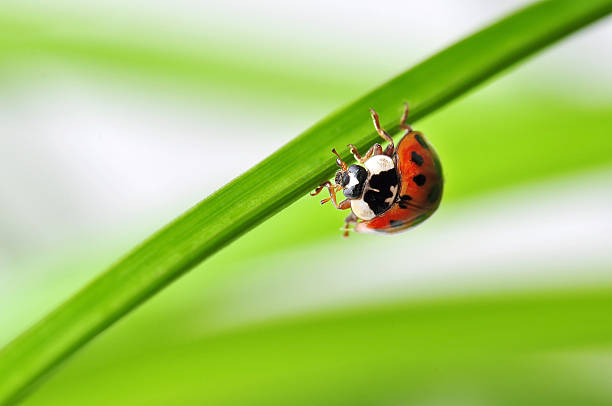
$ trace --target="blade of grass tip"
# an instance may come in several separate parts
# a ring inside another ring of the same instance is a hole
[[[396,120],[384,122],[387,128],[395,127],[404,102],[409,102],[412,109],[411,121],[421,118],[507,67],[567,35],[612,12],[612,0],[592,0],[588,2],[557,0],[537,3],[507,17],[441,52],[384,84],[367,95],[319,122],[259,164],[194,207],[141,244],[58,308],[10,343],[0,353],[0,404],[9,404],[18,400],[49,371],[106,328],[198,263],[300,197],[334,173],[335,165],[329,150],[353,142],[361,149],[378,140],[368,117],[368,108],[375,107],[384,119]],[[349,152],[344,150],[342,155],[349,160]]]

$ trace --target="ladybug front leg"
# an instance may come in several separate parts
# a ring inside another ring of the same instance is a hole
[[[380,144],[376,143],[370,148],[364,157],[361,157],[358,152],[356,147],[352,144],[348,144],[348,146],[351,152],[354,156],[356,160],[362,164],[370,158],[371,156],[384,154],[383,153],[382,147]]]
[[[328,188],[331,197],[321,200],[321,204],[327,203],[331,199],[336,207],[336,186],[332,185],[333,184],[329,181],[325,181],[320,185],[311,193],[310,194],[311,196],[315,196],[319,194],[324,188]]]
[[[350,199],[346,199],[339,203],[337,202],[336,193],[340,186],[335,186],[330,183],[332,182],[326,181],[316,188],[314,192],[310,193],[311,196],[314,196],[320,193],[324,188],[328,188],[329,194],[330,192],[330,197],[325,199],[321,200],[320,204],[324,204],[331,200],[335,207],[340,210],[345,210],[351,207],[350,203]]]
[[[389,134],[380,126],[379,117],[374,109],[370,109],[371,114],[374,125],[377,132],[382,138],[389,142],[389,145],[385,148],[384,154],[388,156],[393,156],[395,150],[394,148],[394,144],[393,140]]]

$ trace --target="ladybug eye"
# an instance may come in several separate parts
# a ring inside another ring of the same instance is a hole
[[[342,172],[340,171],[338,171],[335,176],[335,184],[337,185],[341,185],[342,183]]]

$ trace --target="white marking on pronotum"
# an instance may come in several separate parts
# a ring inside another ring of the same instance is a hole
[[[362,199],[355,199],[351,201],[351,208],[354,214],[359,218],[363,220],[370,220],[377,216],[375,214],[367,203]]]
[[[392,159],[385,155],[376,155],[367,160],[364,164],[366,168],[370,173],[370,175],[374,175],[390,170],[394,168],[394,164]]]
[[[390,187],[391,194],[392,194],[389,198],[385,199],[385,203],[389,204],[390,205],[394,202],[396,195],[397,190],[397,186],[395,185]]]

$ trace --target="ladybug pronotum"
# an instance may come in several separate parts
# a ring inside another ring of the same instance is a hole
[[[333,148],[332,152],[337,156],[336,162],[340,169],[335,175],[334,186],[329,180],[320,185],[311,195],[317,195],[325,188],[329,189],[330,197],[321,201],[321,205],[331,200],[338,210],[352,210],[345,220],[344,235],[348,236],[350,225],[354,224],[354,230],[361,233],[370,232],[395,233],[412,227],[422,222],[432,215],[439,206],[442,194],[443,180],[441,165],[437,154],[421,133],[413,130],[406,122],[409,111],[407,104],[400,121],[400,128],[406,131],[396,147],[390,135],[380,126],[378,114],[371,108],[371,114],[376,131],[389,144],[384,150],[380,144],[374,144],[362,158],[359,154],[355,146],[351,144],[347,145],[358,163],[348,166]],[[336,194],[341,190],[346,200],[337,203]]]

